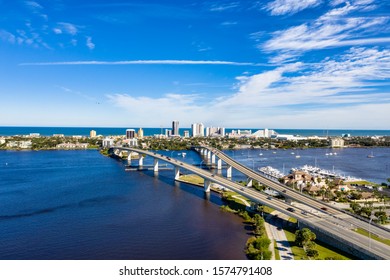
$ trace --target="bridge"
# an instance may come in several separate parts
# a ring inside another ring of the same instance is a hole
[[[235,161],[222,152],[214,148],[205,146],[195,147],[201,154],[215,160],[218,169],[222,168],[222,160],[227,165],[226,178],[222,176],[214,174],[208,170],[201,169],[192,165],[155,152],[129,147],[120,147],[116,146],[111,148],[118,156],[123,150],[128,152],[128,160],[131,161],[131,152],[135,152],[140,155],[138,162],[139,167],[143,167],[143,156],[149,156],[154,158],[153,171],[159,172],[159,161],[166,162],[174,166],[174,176],[175,180],[179,179],[180,173],[180,169],[184,169],[198,175],[204,179],[204,191],[209,192],[212,183],[222,186],[239,194],[247,198],[256,203],[268,206],[297,219],[301,223],[305,224],[319,232],[323,233],[333,239],[341,242],[351,248],[350,253],[353,254],[357,252],[364,254],[366,258],[379,259],[390,259],[390,246],[372,239],[358,233],[351,229],[360,228],[367,229],[369,233],[377,235],[386,239],[390,239],[390,235],[388,231],[376,227],[364,221],[360,220],[326,204],[315,200],[291,189],[284,185],[269,179],[263,176],[249,168]],[[312,212],[307,211],[282,200],[272,198],[267,195],[252,188],[243,186],[231,180],[232,172],[232,168],[236,169],[250,178],[250,180],[255,180],[281,193],[288,198],[300,202],[316,210]],[[328,209],[327,211],[322,210],[325,204]]]

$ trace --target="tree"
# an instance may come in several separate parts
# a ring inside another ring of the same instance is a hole
[[[354,213],[359,214],[361,213],[361,208],[362,208],[360,204],[355,202],[351,202],[350,205],[350,207]]]
[[[317,258],[319,255],[318,251],[314,249],[308,249],[306,252],[306,254],[308,257]]]
[[[378,218],[379,223],[383,224],[387,221],[388,217],[386,212],[384,211],[378,211],[373,214]]]
[[[295,241],[299,247],[300,246],[304,248],[304,249],[308,246],[310,247],[314,244],[310,243],[312,242],[316,239],[316,235],[311,230],[307,228],[302,228],[304,229],[298,230],[296,231],[295,236],[296,234]]]

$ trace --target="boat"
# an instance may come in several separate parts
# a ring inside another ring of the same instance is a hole
[[[299,155],[294,156],[297,158],[298,158],[302,157]]]
[[[293,155],[296,153],[292,152],[290,153]]]
[[[264,154],[260,153],[259,156],[262,156]]]
[[[374,158],[373,152],[372,151],[370,155],[367,155],[367,158]]]
[[[182,155],[183,159],[186,155],[186,153],[183,152]]]
[[[283,173],[276,169],[271,167],[272,166],[266,166],[264,167],[258,168],[258,171],[262,172],[263,174],[267,175],[276,179],[282,178],[284,175]]]

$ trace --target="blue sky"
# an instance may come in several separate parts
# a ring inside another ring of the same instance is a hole
[[[189,127],[191,123],[202,122],[207,126],[270,128],[310,128],[389,129],[390,95],[390,5],[388,1],[372,0],[302,0],[236,1],[112,0],[50,0],[0,0],[0,125],[35,126],[166,127],[174,120],[180,120],[180,127]]]

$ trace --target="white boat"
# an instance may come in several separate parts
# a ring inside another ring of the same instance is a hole
[[[290,153],[293,155],[296,153],[292,152]]]
[[[372,151],[370,155],[367,155],[367,158],[374,158],[373,152]]]
[[[298,158],[302,157],[299,155],[294,156],[297,158]]]
[[[183,159],[186,155],[186,153],[183,152],[182,155]]]

